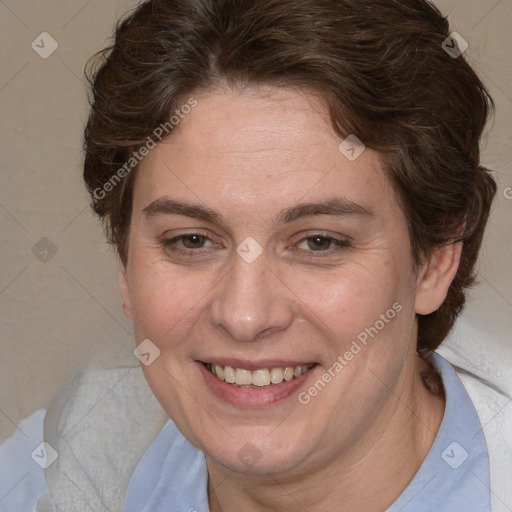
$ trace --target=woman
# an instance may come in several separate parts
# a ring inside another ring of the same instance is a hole
[[[480,165],[479,140],[493,102],[463,56],[464,43],[432,5],[424,0],[331,1],[155,0],[144,2],[117,27],[115,41],[92,73],[92,108],[85,134],[84,176],[95,212],[102,218],[122,264],[120,285],[125,315],[133,320],[137,355],[150,387],[170,419],[139,463],[127,490],[125,511],[278,511],[296,509],[309,511],[490,510],[492,486],[487,445],[479,415],[452,367],[434,351],[448,334],[464,304],[465,290],[474,280],[474,267],[496,186],[488,171]]]

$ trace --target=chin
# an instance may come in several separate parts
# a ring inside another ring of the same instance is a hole
[[[225,433],[215,440],[210,439],[199,447],[205,454],[208,459],[229,470],[238,473],[250,475],[262,475],[286,473],[294,470],[303,464],[310,451],[307,445],[313,442],[311,437],[302,440],[291,438],[288,434],[280,436],[272,436],[271,431],[276,427],[272,427],[266,434],[261,435],[261,428],[258,435],[245,427],[242,432],[237,432],[233,439]]]

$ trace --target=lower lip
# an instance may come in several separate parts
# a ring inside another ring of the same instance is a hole
[[[304,385],[312,373],[316,370],[316,366],[311,368],[304,374],[289,381],[284,381],[280,384],[273,384],[259,388],[253,387],[242,387],[227,383],[214,376],[201,362],[197,362],[199,369],[211,391],[218,397],[231,404],[240,407],[262,407],[270,405],[285,399],[291,395]]]

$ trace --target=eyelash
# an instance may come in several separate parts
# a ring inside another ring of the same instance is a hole
[[[204,233],[198,232],[190,232],[168,239],[162,240],[162,244],[164,248],[176,254],[186,256],[192,256],[192,253],[199,253],[204,252],[204,248],[202,247],[198,249],[183,249],[176,247],[176,243],[181,240],[188,237],[195,236],[199,236],[211,241],[208,236]]]
[[[350,242],[346,239],[339,239],[326,235],[320,233],[316,233],[303,238],[299,242],[299,244],[308,240],[317,238],[329,241],[331,246],[325,250],[306,250],[300,257],[311,258],[322,257],[322,255],[328,256],[334,253],[338,253],[350,247]]]
[[[304,252],[298,256],[305,258],[311,258],[324,257],[343,250],[351,246],[348,239],[339,239],[319,233],[315,233],[303,238],[299,241],[297,245],[312,239],[318,238],[329,241],[332,246],[325,250],[298,250]],[[190,232],[168,239],[162,240],[162,246],[173,253],[181,256],[192,257],[200,255],[206,250],[202,247],[195,249],[186,249],[178,248],[176,244],[186,238],[193,236],[199,236],[205,238],[204,242],[211,241],[207,234],[199,232]]]

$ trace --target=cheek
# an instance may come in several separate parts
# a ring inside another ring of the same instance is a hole
[[[311,310],[310,318],[321,330],[328,356],[325,360],[324,370],[331,373],[332,379],[322,394],[322,399],[310,401],[311,413],[320,417],[324,414],[334,418],[326,437],[336,436],[336,432],[347,428],[349,422],[356,431],[377,411],[395,385],[402,371],[406,359],[414,343],[414,310],[411,304],[411,279],[409,273],[399,271],[400,265],[392,266],[383,258],[373,264],[361,264],[348,266],[336,276],[325,277],[321,287],[312,287],[308,305]],[[316,391],[309,388],[304,400],[316,395]],[[310,280],[309,287],[319,280]],[[350,418],[346,418],[346,411],[351,411]]]
[[[166,262],[154,257],[149,250],[146,255],[142,250],[133,254],[131,271],[129,277],[131,281],[131,295],[135,334],[138,342],[145,338],[153,339],[165,344],[161,349],[171,346],[178,345],[185,335],[187,327],[200,310],[208,294],[215,286],[215,281],[213,276],[207,273],[186,275],[188,271],[178,271]]]
[[[396,270],[397,266],[389,264],[381,256],[369,258],[364,263],[352,264],[341,267],[337,272],[311,275],[306,274],[295,277],[294,287],[296,292],[306,306],[305,312],[310,311],[311,322],[324,327],[326,339],[335,339],[335,346],[338,354],[363,332],[376,324],[379,331],[388,332],[395,321],[397,305],[393,310],[393,304],[398,303],[402,305],[409,300],[410,286],[405,276]],[[380,318],[384,314],[384,321]]]
[[[189,440],[195,442],[194,430],[191,424],[200,420],[202,414],[194,409],[194,404],[200,403],[202,397],[198,396],[191,400],[195,392],[193,386],[187,385],[187,363],[190,363],[190,334],[204,306],[204,302],[215,283],[204,276],[200,279],[185,275],[148,251],[133,251],[129,274],[135,339],[137,345],[146,339],[150,340],[160,349],[160,355],[149,365],[141,365],[146,379],[155,396],[182,431],[189,433]]]

